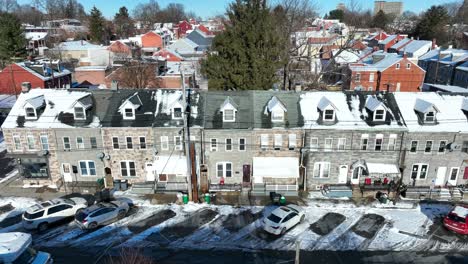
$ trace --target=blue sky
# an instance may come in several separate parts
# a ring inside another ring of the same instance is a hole
[[[224,13],[227,6],[232,0],[156,0],[161,6],[165,6],[169,3],[179,3],[184,4],[186,10],[194,11],[196,14],[204,18]],[[133,0],[79,0],[88,12],[94,5],[102,11],[107,18],[111,18],[117,12],[119,7],[125,6],[130,10],[140,2],[145,2],[147,1]],[[427,9],[432,5],[444,4],[455,0],[403,0],[404,4],[404,10],[409,10],[418,13]],[[322,15],[335,8],[339,2],[343,2],[346,4],[349,0],[311,0],[311,2],[316,3],[319,8],[320,15]],[[365,9],[373,9],[373,0],[355,0]],[[18,3],[30,3],[30,0],[19,0]]]

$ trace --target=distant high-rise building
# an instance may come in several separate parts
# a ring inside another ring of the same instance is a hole
[[[343,12],[346,8],[345,4],[343,3],[338,3],[336,9],[339,10],[343,10]]]
[[[401,15],[403,12],[403,2],[393,2],[379,1],[375,1],[374,4],[374,15],[376,14],[381,10],[386,14],[390,14]]]

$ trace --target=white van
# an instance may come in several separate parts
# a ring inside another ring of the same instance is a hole
[[[10,233],[0,233],[0,263],[10,264],[14,263],[37,264],[49,264],[53,263],[53,261],[50,254],[45,252],[36,251],[31,247],[32,241],[32,237],[30,234],[18,232],[14,232]]]

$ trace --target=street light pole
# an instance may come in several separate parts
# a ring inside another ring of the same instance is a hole
[[[182,80],[183,102],[183,110],[182,112],[183,116],[185,140],[184,139],[185,145],[185,153],[187,161],[187,173],[188,191],[189,201],[193,201],[194,198],[192,194],[192,184],[191,177],[192,172],[191,167],[190,139],[189,120],[189,116],[187,113],[187,107],[189,107],[188,103],[187,102],[186,90],[185,81],[184,69],[183,69],[182,65],[179,66],[179,70],[181,73]]]

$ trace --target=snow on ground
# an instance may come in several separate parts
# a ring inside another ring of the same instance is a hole
[[[18,174],[19,172],[18,170],[14,170],[12,171],[7,174],[6,175],[5,177],[0,180],[0,184],[1,183],[5,182]]]
[[[31,198],[17,197],[0,197],[0,207],[8,206],[10,204],[14,209],[10,211],[4,212],[0,214],[0,222],[6,219],[7,218],[16,216],[23,213],[26,209],[38,202],[37,200]]]

